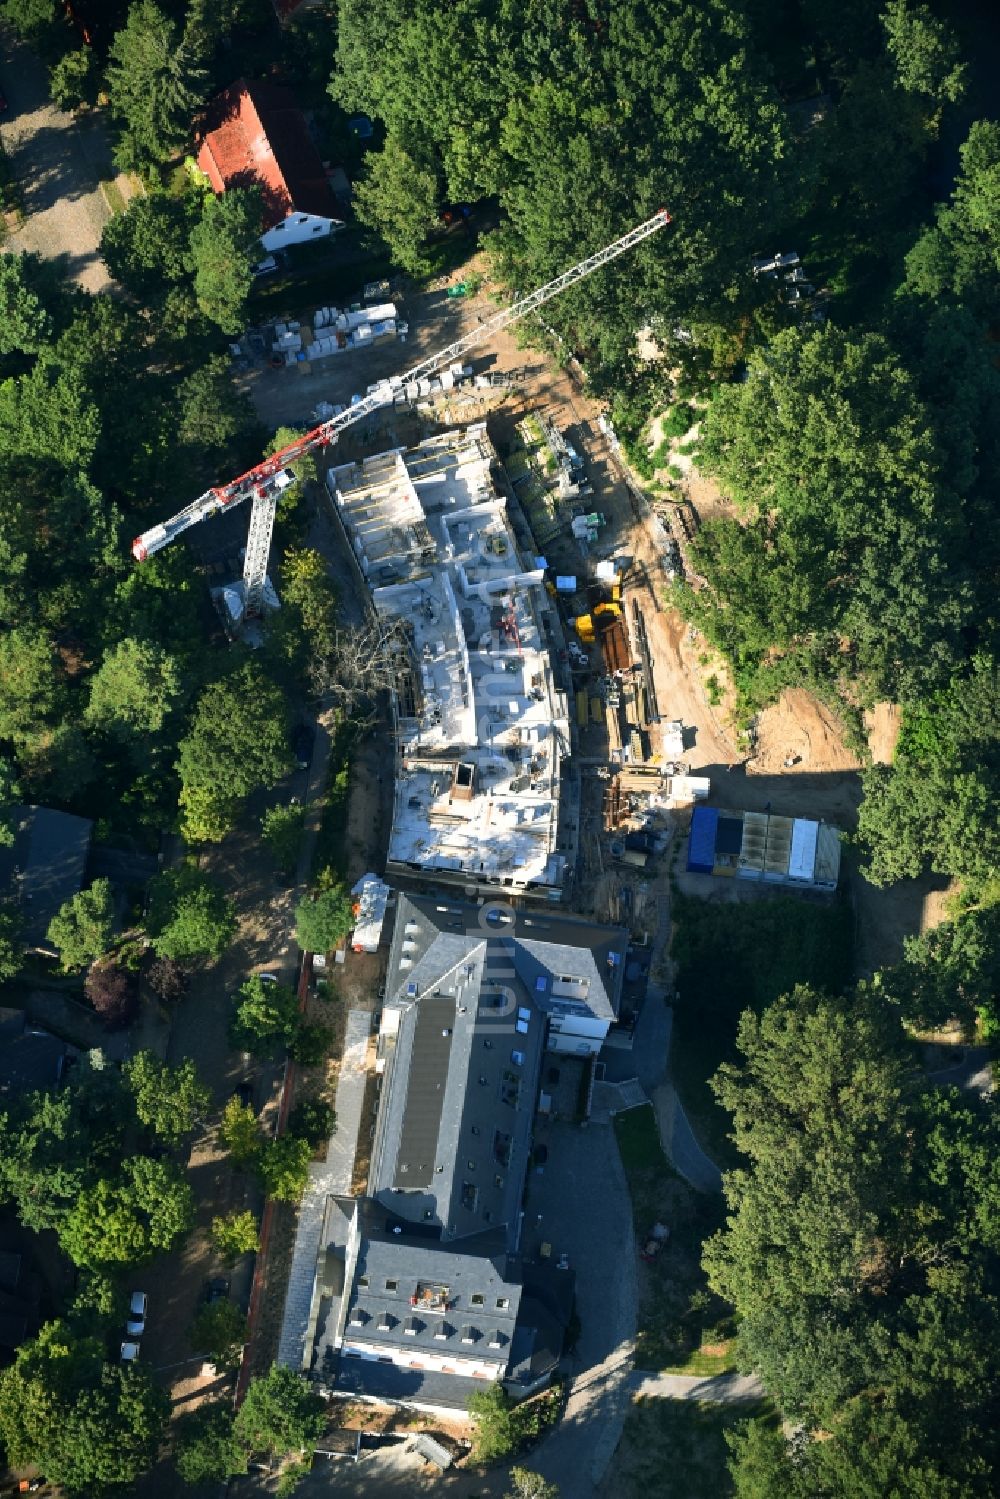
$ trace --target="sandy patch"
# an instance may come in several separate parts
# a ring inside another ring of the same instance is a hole
[[[832,712],[806,690],[797,688],[784,691],[777,703],[764,710],[758,717],[757,752],[747,768],[750,773],[762,774],[852,771],[860,768],[859,758],[844,745],[844,729]]]
[[[901,718],[899,706],[889,702],[881,702],[864,714],[865,727],[868,733],[868,741],[873,761],[877,764],[892,764],[901,726]]]

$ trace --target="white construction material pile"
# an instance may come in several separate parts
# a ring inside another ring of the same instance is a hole
[[[321,307],[314,312],[313,323],[316,336],[309,350],[309,359],[321,359],[350,348],[366,347],[379,338],[396,335],[397,329],[397,310],[393,303],[383,303],[374,306],[346,311],[333,307]]]

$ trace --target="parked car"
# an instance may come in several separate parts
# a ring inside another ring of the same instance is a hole
[[[267,255],[254,265],[253,270],[253,274],[258,277],[276,273],[279,269],[279,261],[272,255]]]
[[[140,1338],[145,1329],[148,1302],[147,1293],[140,1291],[134,1291],[131,1295],[126,1326],[126,1333],[132,1338]]]
[[[230,1279],[223,1277],[215,1277],[205,1282],[203,1297],[206,1303],[211,1304],[217,1301],[228,1297],[230,1289]]]
[[[140,1344],[136,1341],[123,1341],[121,1344],[120,1358],[123,1363],[130,1363],[138,1360],[140,1351]]]
[[[264,985],[273,985],[279,982],[277,975],[269,972],[261,972],[256,975]]]

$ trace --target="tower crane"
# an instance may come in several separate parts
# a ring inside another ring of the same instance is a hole
[[[243,580],[245,617],[257,617],[263,613],[267,566],[277,499],[296,479],[286,466],[310,452],[334,443],[342,430],[362,420],[381,407],[392,402],[403,386],[434,374],[532,312],[552,298],[659,231],[673,220],[665,207],[643,223],[526,296],[481,322],[475,329],[402,374],[380,381],[369,393],[225,485],[210,488],[168,520],[149,529],[132,542],[132,553],[137,562],[146,560],[192,526],[217,513],[230,510],[249,498],[252,502]]]

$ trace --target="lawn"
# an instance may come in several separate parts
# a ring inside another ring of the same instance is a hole
[[[708,1288],[701,1266],[701,1251],[704,1238],[722,1224],[722,1200],[695,1192],[674,1171],[663,1152],[652,1104],[617,1115],[613,1124],[631,1195],[637,1245],[641,1247],[654,1223],[664,1223],[670,1230],[670,1238],[654,1261],[639,1264],[640,1298],[636,1355],[636,1367],[663,1372],[710,1374],[727,1372],[734,1367],[730,1308]]]
[[[773,1417],[773,1412],[765,1403],[726,1405],[643,1397],[636,1401],[628,1418],[615,1460],[606,1499],[644,1499],[655,1495],[657,1499],[723,1499],[734,1492],[727,1465],[728,1449],[724,1433],[750,1418]]]
[[[722,1062],[739,1060],[735,1044],[739,1016],[747,1007],[760,1012],[772,1001],[801,983],[839,994],[851,980],[853,971],[853,913],[845,900],[821,905],[788,896],[742,903],[709,903],[675,892],[673,899],[674,933],[671,950],[676,967],[677,994],[671,1048],[671,1076],[686,1113],[705,1150],[724,1169],[739,1165],[739,1156],[728,1137],[729,1117],[716,1102],[708,1083]]]

